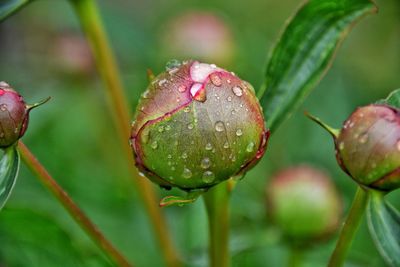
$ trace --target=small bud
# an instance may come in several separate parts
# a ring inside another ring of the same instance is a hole
[[[31,109],[40,105],[47,101],[48,99],[36,104],[32,105],[27,105],[21,95],[12,89],[8,84],[4,82],[0,82],[0,148],[4,148],[8,147],[12,145],[20,139],[24,134],[27,128],[29,119],[29,113]]]
[[[232,31],[229,24],[215,14],[208,12],[193,11],[184,13],[180,15],[172,17],[172,20],[167,23],[162,35],[162,48],[167,55],[178,55],[184,57],[194,57],[206,61],[212,60],[217,63],[226,65],[232,62],[235,50]]]
[[[167,65],[167,71],[154,78],[140,100],[137,109],[131,133],[131,143],[135,156],[136,165],[149,178],[165,188],[176,187],[189,191],[196,189],[206,189],[231,177],[242,174],[257,162],[264,153],[269,133],[265,129],[262,111],[251,85],[243,81],[233,74],[215,66],[194,61],[183,63],[173,61]]]
[[[373,105],[357,108],[345,122],[339,134],[335,140],[337,158],[340,165],[354,180],[363,185],[377,189],[387,191],[393,190],[400,187],[400,110],[386,105]]]
[[[333,184],[330,179],[325,173],[308,166],[299,166],[284,170],[274,175],[270,183],[267,188],[267,202],[271,219],[281,230],[283,235],[291,241],[298,242],[307,242],[325,238],[335,231],[338,226],[341,214],[341,201]]]

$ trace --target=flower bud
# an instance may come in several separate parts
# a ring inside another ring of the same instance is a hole
[[[363,185],[373,188],[386,191],[393,190],[400,187],[400,110],[390,106],[373,104],[363,107],[357,108],[345,122],[343,127],[335,140],[337,159],[343,170],[345,170],[354,180]]]
[[[0,148],[4,148],[14,144],[17,140],[23,136],[27,128],[29,117],[29,110],[26,105],[22,97],[16,92],[5,82],[0,82]]]
[[[286,169],[274,175],[270,183],[267,188],[267,202],[269,209],[269,213],[273,222],[281,229],[283,235],[289,240],[298,242],[311,241],[323,238],[332,233],[337,229],[341,214],[341,204],[340,199],[334,186],[330,179],[325,173],[308,166],[299,166]]]
[[[149,178],[165,188],[176,187],[189,191],[196,189],[206,189],[231,177],[241,175],[258,161],[264,153],[269,133],[265,129],[262,111],[251,85],[231,73],[212,65],[191,61],[181,64],[177,62],[167,67],[167,71],[156,77],[151,83],[140,99],[131,132],[131,145],[133,149],[137,167]]]

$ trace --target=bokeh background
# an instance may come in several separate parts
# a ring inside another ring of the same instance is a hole
[[[0,79],[8,82],[31,103],[51,95],[52,101],[32,113],[29,129],[23,140],[58,181],[123,253],[138,266],[163,266],[163,261],[147,219],[119,148],[116,133],[101,82],[71,6],[65,0],[38,0],[4,22],[0,24]],[[270,141],[269,149],[263,159],[236,187],[231,203],[232,211],[231,247],[234,266],[286,266],[288,249],[280,237],[279,230],[269,224],[265,202],[265,189],[272,174],[283,168],[301,163],[308,163],[329,173],[342,195],[344,211],[348,211],[356,186],[336,165],[332,140],[326,132],[304,117],[304,109],[316,115],[338,128],[354,108],[384,97],[392,90],[400,87],[400,3],[396,0],[378,0],[380,12],[363,20],[352,31],[341,48],[331,70],[292,118],[282,125]],[[211,62],[233,71],[259,89],[262,82],[268,55],[286,20],[297,8],[302,0],[196,0],[192,1],[176,0],[98,0],[99,5],[118,60],[132,111],[147,84],[146,69],[151,68],[156,73],[163,71],[166,62],[171,59],[194,58]],[[54,199],[23,165],[14,192],[0,216],[0,267],[30,266],[109,266],[109,263]],[[171,207],[164,210],[175,242],[188,266],[207,266],[207,223],[202,200],[185,207]],[[365,222],[361,226],[345,266],[385,266],[374,247]],[[313,246],[305,256],[305,266],[325,266],[335,243],[335,235],[331,241]],[[400,193],[396,191],[388,196],[393,204],[400,208]],[[177,191],[168,192],[156,188],[160,198],[172,193],[181,194]],[[192,24],[196,31],[188,29]]]

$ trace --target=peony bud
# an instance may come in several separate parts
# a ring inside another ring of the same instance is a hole
[[[400,187],[400,110],[390,106],[373,104],[368,106],[358,108],[346,121],[335,141],[337,158],[340,165],[354,180],[363,185],[381,190],[393,190]]]
[[[49,100],[49,98],[45,100],[35,104],[31,105],[27,105],[21,95],[12,89],[8,84],[4,82],[0,82],[0,148],[4,148],[8,147],[12,145],[20,139],[24,134],[27,128],[29,119],[29,113],[31,109],[36,107],[44,103]]]
[[[165,188],[176,187],[189,191],[196,189],[206,189],[220,182],[235,176],[242,175],[261,158],[264,153],[269,133],[265,128],[262,111],[251,85],[233,74],[215,66],[194,61],[181,63],[176,62],[168,66],[167,71],[156,77],[151,83],[140,99],[131,132],[131,145],[133,149],[137,166],[150,179]]]
[[[273,221],[281,230],[284,236],[293,241],[311,241],[325,237],[337,229],[339,223],[341,212],[341,204],[340,199],[334,186],[329,177],[324,173],[311,167],[305,166],[300,166],[287,169],[280,172],[275,175],[267,188],[267,200],[269,211]]]

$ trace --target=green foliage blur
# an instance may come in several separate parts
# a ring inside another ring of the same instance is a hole
[[[0,79],[7,82],[24,96],[26,101],[32,103],[50,95],[52,101],[31,113],[29,128],[23,140],[56,179],[116,246],[138,266],[163,266],[163,261],[143,208],[122,156],[103,87],[73,11],[67,1],[38,0],[0,24]],[[269,147],[263,159],[236,187],[231,203],[231,246],[233,266],[286,266],[289,251],[280,237],[279,230],[268,223],[265,199],[265,189],[272,174],[281,169],[301,163],[309,163],[329,173],[343,196],[343,210],[347,211],[356,187],[336,163],[332,138],[303,115],[304,109],[320,117],[337,128],[355,108],[385,97],[393,90],[400,87],[400,3],[396,0],[377,1],[380,8],[379,13],[362,20],[345,40],[330,71],[297,112],[270,139]],[[146,0],[98,0],[99,4],[123,77],[130,106],[133,113],[139,97],[147,85],[146,69],[151,68],[156,73],[163,71],[165,63],[172,58],[185,59],[191,53],[173,47],[172,20],[190,12],[206,12],[220,18],[226,25],[226,41],[221,53],[230,52],[213,62],[252,83],[257,90],[262,82],[269,51],[279,35],[287,18],[294,13],[301,1],[297,0],[240,1],[236,0]],[[78,227],[65,211],[23,165],[13,195],[0,215],[0,267],[51,266],[110,266],[109,262]],[[207,266],[207,222],[203,203],[199,200],[195,204],[183,207],[171,207],[164,210],[170,230],[187,266],[194,267]],[[372,242],[364,220],[355,239],[346,266],[385,266]],[[304,266],[324,266],[335,244],[336,235],[331,241],[313,246],[306,254]],[[400,207],[400,193],[394,191],[389,198],[395,206]],[[160,199],[172,193],[183,194],[176,190],[168,191],[156,189]],[[193,54],[192,58],[209,60],[206,56]]]

